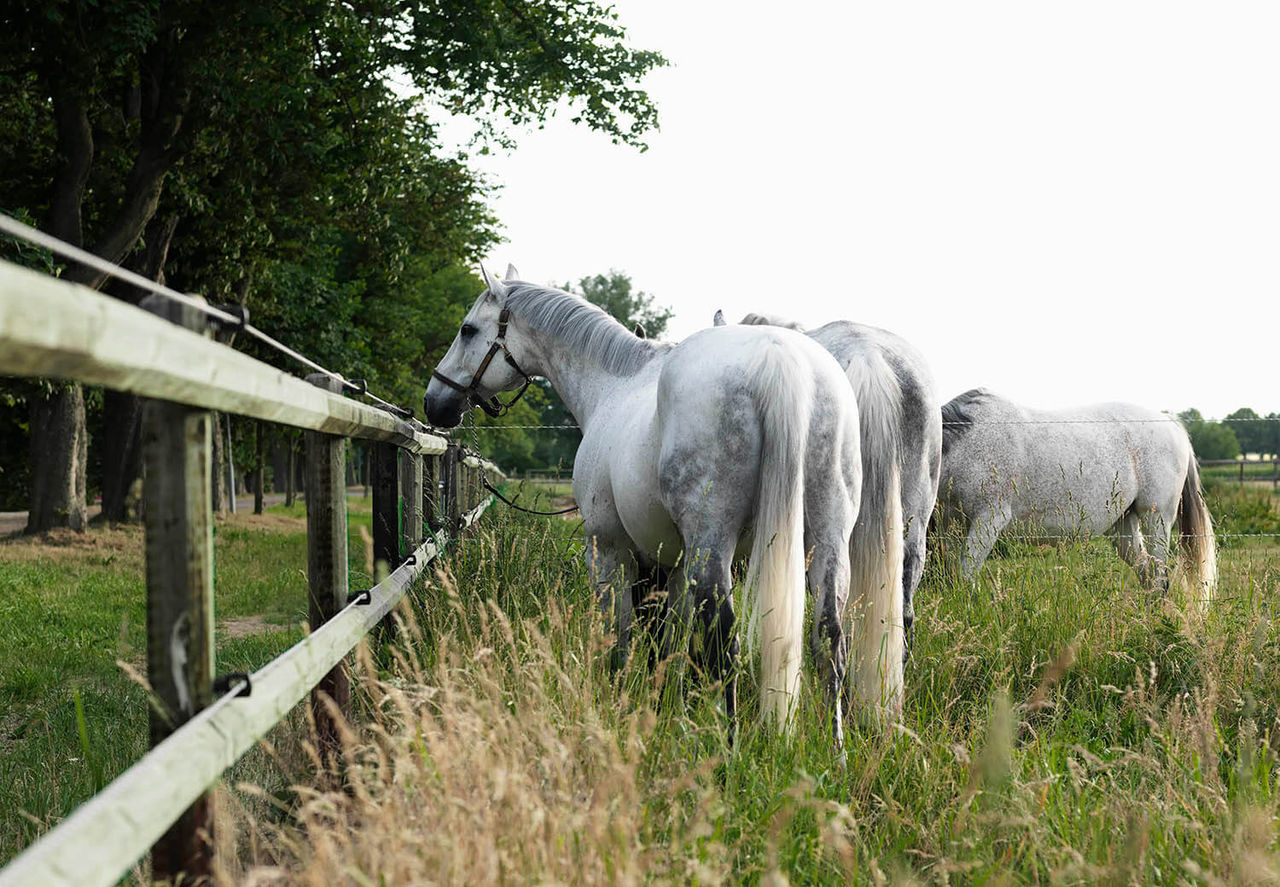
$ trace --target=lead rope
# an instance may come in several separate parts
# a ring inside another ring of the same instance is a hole
[[[541,516],[556,516],[571,513],[579,510],[577,505],[565,509],[554,511],[542,511],[525,508],[516,504],[516,502],[507,498],[489,482],[484,466],[484,461],[480,455],[480,449],[478,439],[478,427],[474,409],[470,410],[471,418],[471,427],[474,451],[477,455],[480,465],[480,472],[482,484],[485,489],[511,508],[524,513]]]

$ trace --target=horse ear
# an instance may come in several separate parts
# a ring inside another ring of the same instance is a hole
[[[723,326],[728,325],[722,310],[717,309],[713,317],[713,326]]]
[[[520,275],[513,264],[509,263],[504,276],[504,281],[511,281],[520,279]]]
[[[480,268],[486,287],[485,296],[490,299],[505,299],[506,293],[506,289],[501,280],[494,276],[490,275],[482,264]]]
[[[638,322],[636,322],[633,327],[632,331],[635,336],[641,339],[646,339],[647,337],[646,332],[642,324]]]

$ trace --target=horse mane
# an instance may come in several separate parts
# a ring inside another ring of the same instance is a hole
[[[575,294],[521,282],[507,282],[508,292],[505,304],[533,328],[557,339],[573,351],[593,361],[606,371],[618,375],[631,375],[647,364],[655,355],[674,346],[668,343],[653,342],[635,335],[604,310]]]
[[[941,409],[943,425],[943,446],[944,452],[948,450],[971,430],[974,424],[973,408],[992,399],[993,395],[988,389],[977,388],[964,392],[943,405]]]
[[[766,325],[792,329],[801,332],[805,331],[803,324],[780,317],[780,316],[757,312],[751,312],[744,316],[740,322],[741,325]]]

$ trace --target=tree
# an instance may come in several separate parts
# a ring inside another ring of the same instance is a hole
[[[633,292],[633,284],[630,276],[612,268],[608,273],[581,278],[576,288],[571,284],[565,284],[563,288],[571,292],[576,292],[594,304],[598,305],[630,329],[641,330],[647,338],[660,338],[665,334],[667,325],[674,313],[670,308],[655,305],[653,296],[638,290]]]
[[[1241,451],[1248,453],[1260,453],[1264,451],[1269,441],[1269,435],[1265,422],[1259,421],[1261,417],[1251,408],[1245,407],[1236,410],[1227,416],[1223,423],[1233,431],[1238,441]]]
[[[1265,435],[1261,447],[1261,451],[1276,456],[1280,456],[1280,413],[1273,412],[1264,417],[1267,421],[1262,423]]]
[[[1202,459],[1236,459],[1240,454],[1240,446],[1232,429],[1223,423],[1205,421],[1199,411],[1193,408],[1178,414],[1186,429],[1196,456]]]
[[[373,375],[391,366],[380,355],[404,352],[405,341],[386,348],[381,339],[405,328],[396,322],[415,309],[408,281],[480,254],[494,236],[493,221],[482,208],[483,186],[467,171],[464,157],[440,157],[424,107],[483,116],[481,137],[511,144],[510,126],[522,127],[562,108],[616,141],[643,147],[643,135],[656,124],[656,111],[637,81],[665,60],[656,53],[631,49],[613,11],[596,3],[560,0],[545,3],[377,0],[364,4],[225,4],[202,0],[57,0],[50,4],[19,0],[0,12],[0,88],[0,206],[27,210],[49,233],[115,261],[130,261],[157,213],[178,231],[155,273],[172,257],[173,283],[210,296],[247,296],[281,262],[303,267],[309,259],[332,253],[335,278],[310,284],[330,291],[310,307],[355,303],[366,330],[325,342],[346,367],[363,361]],[[84,396],[77,385],[58,384],[32,402],[31,532],[60,523],[84,523]],[[292,318],[312,331],[326,317],[298,317],[298,287],[266,293],[255,307],[258,318]],[[104,283],[99,273],[72,263],[63,276],[97,288]],[[127,415],[107,425],[116,435],[133,426],[128,400],[112,405]],[[110,464],[132,465],[127,439],[115,446]],[[306,351],[313,342],[298,338],[290,343]],[[404,76],[414,92],[404,96]]]

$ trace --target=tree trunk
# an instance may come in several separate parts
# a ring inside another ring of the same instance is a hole
[[[372,458],[373,446],[366,443],[364,448],[363,471],[363,498],[368,499],[370,496],[370,481]]]
[[[91,252],[117,264],[132,250],[149,227],[160,200],[168,173],[190,149],[190,134],[183,131],[182,125],[191,93],[181,84],[180,59],[171,42],[177,38],[172,34],[154,43],[142,61],[145,94],[138,101],[138,148],[126,177],[118,205],[113,213],[104,219]],[[102,285],[106,275],[84,268],[87,277],[80,280],[95,289]]]
[[[83,531],[87,514],[86,491],[87,438],[83,392],[80,384],[72,384],[49,398],[32,404],[31,449],[31,495],[28,533],[64,525]],[[189,94],[174,81],[160,83],[143,116],[139,151],[127,176],[119,210],[107,218],[101,236],[91,251],[118,263],[136,244],[155,212],[167,173],[183,152],[175,143]],[[48,72],[58,160],[43,230],[75,246],[83,246],[82,206],[94,158],[93,129],[83,99],[56,68]],[[108,473],[127,469],[136,458],[129,453],[137,449],[136,432],[125,420],[140,408],[116,400],[113,404],[123,414],[107,421],[116,435],[108,460],[103,459]],[[72,261],[61,277],[99,289],[106,276]],[[119,474],[111,479],[111,506],[118,515],[137,472],[131,478]],[[147,60],[151,70],[172,74],[162,47],[156,47]],[[65,441],[54,436],[71,434]],[[104,475],[104,496],[108,483]]]
[[[31,400],[30,455],[30,508],[26,533],[39,533],[60,525],[83,531],[86,517],[84,462],[79,458],[82,449],[87,453],[83,391],[80,385],[55,383],[54,393],[43,399]],[[56,132],[56,151],[59,161],[54,175],[48,212],[43,227],[48,233],[77,246],[82,242],[81,206],[94,155],[92,129],[85,107],[76,94],[59,80],[51,79],[52,110]],[[72,264],[63,276],[74,281],[76,272],[84,267]]]
[[[225,516],[228,508],[228,499],[226,486],[227,470],[225,459],[225,443],[223,433],[223,418],[221,413],[211,413],[212,427],[212,464],[211,507],[213,512],[219,516]]]
[[[272,486],[272,493],[285,493],[288,460],[287,447],[289,443],[286,434],[277,435],[270,448],[270,461],[273,469]]]
[[[33,401],[31,405],[31,507],[25,532],[29,534],[44,532],[55,527],[69,527],[77,532],[85,529],[87,514],[85,498],[85,474],[87,451],[87,436],[82,385],[74,384],[63,387],[47,398]]]
[[[102,449],[102,519],[113,524],[140,519],[141,515],[136,508],[130,513],[130,491],[141,472],[141,450],[140,443],[141,399],[134,395],[106,389],[103,402],[104,420]]]
[[[295,491],[296,443],[291,434],[287,440],[287,462],[285,496],[285,504],[288,508],[293,505],[295,497]]]
[[[142,519],[139,508],[129,515],[129,492],[141,474],[140,435],[142,404],[136,395],[108,390],[104,394],[102,518],[111,523]],[[146,228],[146,247],[131,265],[132,270],[144,277],[161,283],[165,283],[164,266],[179,218],[175,213],[162,218],[153,218]],[[109,294],[136,306],[149,293],[139,288],[127,284],[108,288]]]
[[[265,445],[266,433],[263,422],[259,421],[255,425],[256,449],[256,462],[254,474],[254,515],[262,515],[264,510]]]

